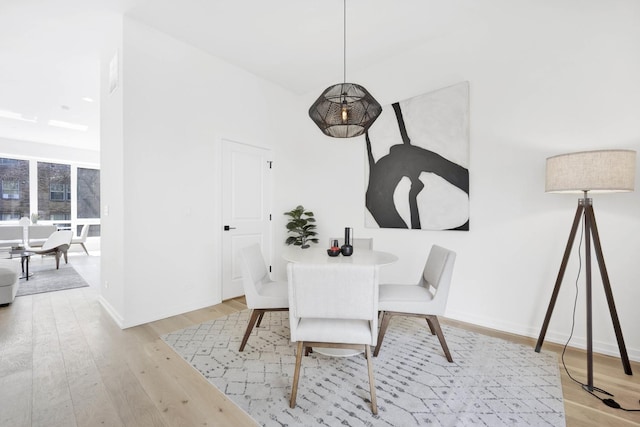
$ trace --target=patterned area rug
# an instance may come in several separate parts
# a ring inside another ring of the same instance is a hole
[[[59,270],[55,268],[55,260],[51,259],[47,265],[31,265],[30,268],[30,276],[28,281],[20,278],[18,290],[16,296],[21,296],[84,287],[90,286],[86,282],[75,270],[70,264],[66,264],[61,260]]]
[[[295,360],[294,345],[289,341],[288,312],[265,313],[261,327],[254,331],[243,353],[237,351],[249,318],[249,310],[237,313],[165,335],[161,338],[214,385],[262,425],[269,426],[497,426],[565,426],[562,391],[556,355],[549,353],[535,353],[533,348],[447,326],[443,328],[454,362],[447,362],[437,339],[419,319],[394,317],[387,332],[381,353],[373,360],[379,412],[377,416],[371,413],[366,361],[364,356],[346,357],[327,357],[316,352],[303,359],[296,409],[288,408]]]

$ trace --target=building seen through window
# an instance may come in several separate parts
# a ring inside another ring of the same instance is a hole
[[[71,169],[70,165],[42,162],[37,162],[38,202],[38,216],[39,220],[66,221],[66,224],[58,223],[59,225],[68,227],[71,216],[71,196],[70,192],[71,178]]]
[[[23,217],[30,217],[35,212],[38,216],[38,221],[54,224],[61,228],[76,227],[76,233],[80,233],[82,225],[90,223],[89,236],[100,236],[100,171],[96,169],[79,167],[67,164],[7,158],[0,157],[0,221],[16,221]]]
[[[1,187],[0,208],[0,220],[4,221],[11,220],[16,220],[24,216],[30,216],[30,199],[29,176],[29,160],[23,160],[4,158],[0,158],[0,183]]]

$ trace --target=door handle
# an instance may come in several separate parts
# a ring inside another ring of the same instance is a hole
[[[224,231],[228,231],[234,229],[236,229],[236,227],[230,227],[229,225],[225,225],[224,227]]]

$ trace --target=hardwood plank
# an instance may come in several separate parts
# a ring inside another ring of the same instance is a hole
[[[117,411],[118,416],[124,425],[158,427],[167,425],[156,407],[145,391],[127,362],[127,352],[132,348],[132,340],[128,338],[129,334],[116,326],[100,308],[96,301],[89,298],[84,292],[80,295],[75,295],[71,299],[75,314],[78,319],[102,379],[105,388]],[[93,304],[97,305],[90,310],[84,309]],[[106,347],[103,343],[110,343]]]
[[[0,376],[7,375],[12,373],[18,370],[31,369],[32,361],[32,319],[31,315],[32,311],[32,297],[26,297],[26,299],[21,299],[6,307],[0,308],[1,315],[0,320]]]
[[[149,344],[149,356],[163,372],[168,372],[177,385],[184,390],[189,399],[183,403],[190,406],[206,416],[206,420],[210,423],[215,420],[215,425],[244,427],[242,426],[256,426],[256,422],[243,411],[238,408],[235,403],[226,397],[223,393],[213,386],[198,372],[193,368],[160,339],[156,339],[153,343]]]
[[[132,366],[136,366],[136,375],[167,420],[169,425],[206,425],[211,424],[225,426],[236,426],[255,425],[253,420],[207,381],[159,338],[159,331],[173,331],[194,324],[181,315],[136,327],[128,330],[139,342],[140,353],[130,354]],[[214,310],[213,316],[219,317],[221,314]]]
[[[51,302],[50,294],[38,294],[33,297],[33,398],[33,426],[76,426],[72,400],[59,341],[56,323]]]
[[[77,426],[96,426],[100,425],[117,426],[122,426],[123,424],[118,415],[117,409],[106,390],[99,371],[89,348],[68,299],[73,290],[51,293],[58,333],[69,387],[73,402]]]
[[[0,308],[0,399],[2,410],[0,410],[0,426],[9,426],[13,427],[32,426],[32,395],[33,391],[32,380],[32,301],[32,297],[23,297],[15,300],[13,304]]]
[[[0,411],[0,426],[5,427],[28,427],[32,425],[31,410],[31,400],[32,390],[31,383],[32,375],[30,370],[19,370],[0,377],[0,398],[2,402],[2,408]]]

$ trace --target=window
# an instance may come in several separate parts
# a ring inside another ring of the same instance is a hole
[[[41,162],[37,162],[38,184],[38,214],[40,219],[47,220],[55,220],[64,216],[71,219],[71,169],[70,165]]]
[[[71,164],[44,162],[35,160],[25,160],[0,157],[0,226],[2,221],[16,221],[24,217],[31,218],[31,214],[37,214],[40,222],[47,224],[52,224],[65,229],[79,229],[86,224],[90,225],[89,236],[100,236],[100,170],[96,168],[81,167]]]
[[[100,171],[95,169],[77,168],[77,198],[78,202],[77,213],[78,218],[100,218]]]
[[[18,214],[10,213],[1,212],[3,213],[0,213],[0,220],[5,221],[9,221],[18,220],[22,217]]]
[[[22,160],[6,158],[0,158],[0,195],[0,220],[14,220],[30,214],[29,164],[29,160]]]
[[[52,212],[49,219],[53,221],[67,221],[67,222],[71,219],[69,214],[65,213],[58,213]]]
[[[2,180],[2,199],[12,199],[16,200],[20,198],[19,187],[19,181],[11,180]]]
[[[67,200],[66,197],[67,192],[66,189],[66,185],[64,184],[55,184],[51,183],[50,186],[50,200],[55,200],[62,201]]]

